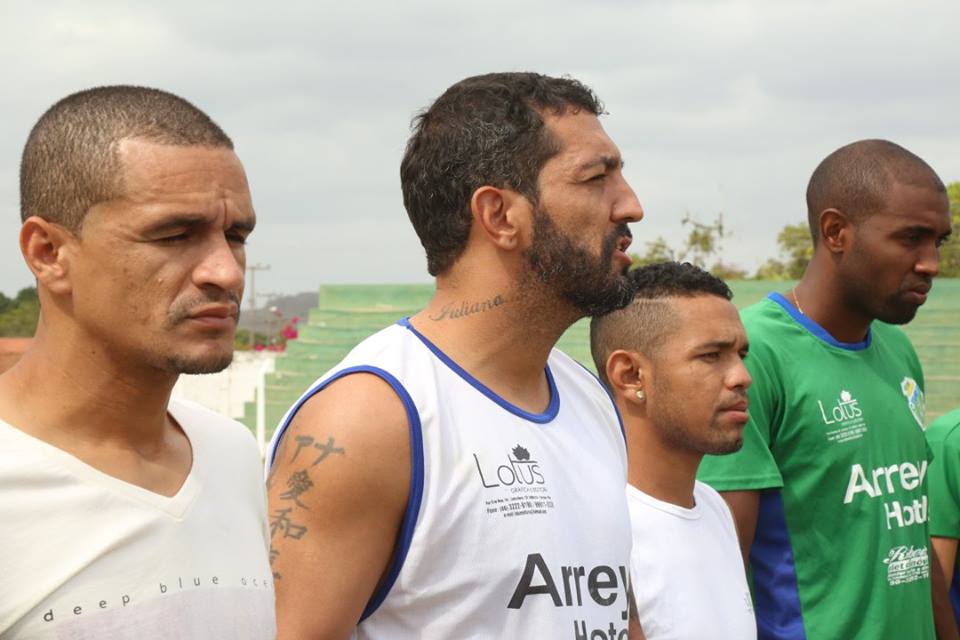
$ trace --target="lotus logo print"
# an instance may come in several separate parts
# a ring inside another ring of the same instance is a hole
[[[847,423],[862,417],[862,412],[857,401],[849,390],[842,389],[836,402],[831,406],[824,406],[823,401],[817,401],[824,425],[831,425],[837,423]]]
[[[530,459],[530,454],[525,448],[518,444],[515,448],[512,449],[512,453],[517,461],[526,461]]]
[[[921,429],[925,429],[925,398],[922,390],[915,380],[909,377],[904,377],[900,385],[902,391],[907,401],[911,413],[917,422]]]
[[[485,488],[492,488],[501,486],[528,485],[541,485],[545,483],[539,462],[531,457],[530,451],[518,443],[510,452],[503,463],[497,464],[504,459],[490,461],[486,455],[482,460],[480,454],[474,453],[473,455],[480,480]]]

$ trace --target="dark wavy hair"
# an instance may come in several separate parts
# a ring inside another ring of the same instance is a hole
[[[544,126],[543,112],[559,114],[584,110],[595,115],[603,114],[603,107],[591,89],[571,78],[556,78],[530,72],[489,74],[467,78],[450,87],[428,108],[415,117],[400,169],[401,183],[405,207],[426,254],[429,274],[436,276],[448,270],[465,248],[471,225],[470,199],[477,188],[487,185],[514,190],[536,203],[538,199],[537,179],[544,163],[559,151],[559,144]]]

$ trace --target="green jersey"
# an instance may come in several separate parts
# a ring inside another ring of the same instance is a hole
[[[930,454],[923,433],[923,377],[918,359],[906,336],[896,327],[874,321],[863,343],[840,343],[777,293],[743,311],[742,318],[751,344],[746,364],[753,378],[743,448],[733,455],[704,457],[698,477],[720,491],[760,490],[760,510],[750,561],[759,639],[933,639],[926,482]]]
[[[940,417],[929,426],[926,433],[929,445],[935,457],[930,466],[928,483],[929,495],[929,523],[930,535],[938,537],[960,539],[960,408]],[[958,555],[950,585],[950,599],[959,625],[960,623],[960,553]]]

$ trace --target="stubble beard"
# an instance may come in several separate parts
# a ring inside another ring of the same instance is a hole
[[[162,369],[171,373],[192,375],[216,373],[222,371],[230,365],[233,359],[233,340],[235,336],[235,332],[231,332],[229,344],[226,349],[197,355],[190,355],[182,351],[162,357],[160,365]],[[169,333],[175,332],[179,326],[189,318],[191,311],[202,304],[217,303],[227,301],[240,305],[240,295],[230,292],[223,292],[222,295],[187,299],[177,301],[171,309],[164,324],[165,331]]]
[[[675,402],[667,407],[657,410],[650,418],[662,441],[671,448],[703,455],[722,455],[736,452],[743,447],[743,435],[735,439],[727,439],[722,426],[718,423],[716,414],[712,415],[710,425],[702,435],[697,433],[696,429],[691,427],[689,418],[680,407],[683,400],[678,394],[672,392],[668,384],[654,380],[653,386],[657,399],[671,398]]]
[[[903,325],[912,321],[919,310],[919,306],[902,300],[903,291],[899,290],[894,294],[881,298],[874,291],[875,281],[872,277],[872,271],[869,267],[869,255],[858,240],[853,245],[849,257],[858,265],[868,264],[867,268],[857,270],[853,273],[840,274],[845,300],[856,312],[872,321],[879,320],[888,324]]]

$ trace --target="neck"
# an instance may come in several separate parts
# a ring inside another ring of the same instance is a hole
[[[562,334],[579,316],[573,311],[557,312],[557,301],[539,299],[508,282],[489,283],[485,286],[467,286],[449,278],[438,278],[436,294],[426,308],[411,318],[413,326],[470,374],[508,401],[534,413],[542,412],[550,400],[544,370],[550,352]]]
[[[700,454],[679,450],[664,443],[657,433],[656,427],[644,417],[630,416],[624,413],[625,428],[627,435],[628,459],[628,482],[637,489],[659,500],[685,508],[695,507],[694,492],[696,473],[703,456]]]
[[[56,335],[45,330],[42,319],[34,342],[15,367],[0,377],[0,418],[41,439],[55,442],[64,437],[95,443],[112,441],[120,445],[149,446],[163,440],[168,425],[167,406],[177,375],[144,368],[136,369],[121,366],[95,341],[78,336]]]
[[[838,341],[848,343],[864,341],[873,319],[850,307],[848,298],[840,286],[840,282],[833,270],[825,267],[820,260],[815,259],[811,261],[801,280],[786,298],[796,306],[801,313],[822,327]]]

